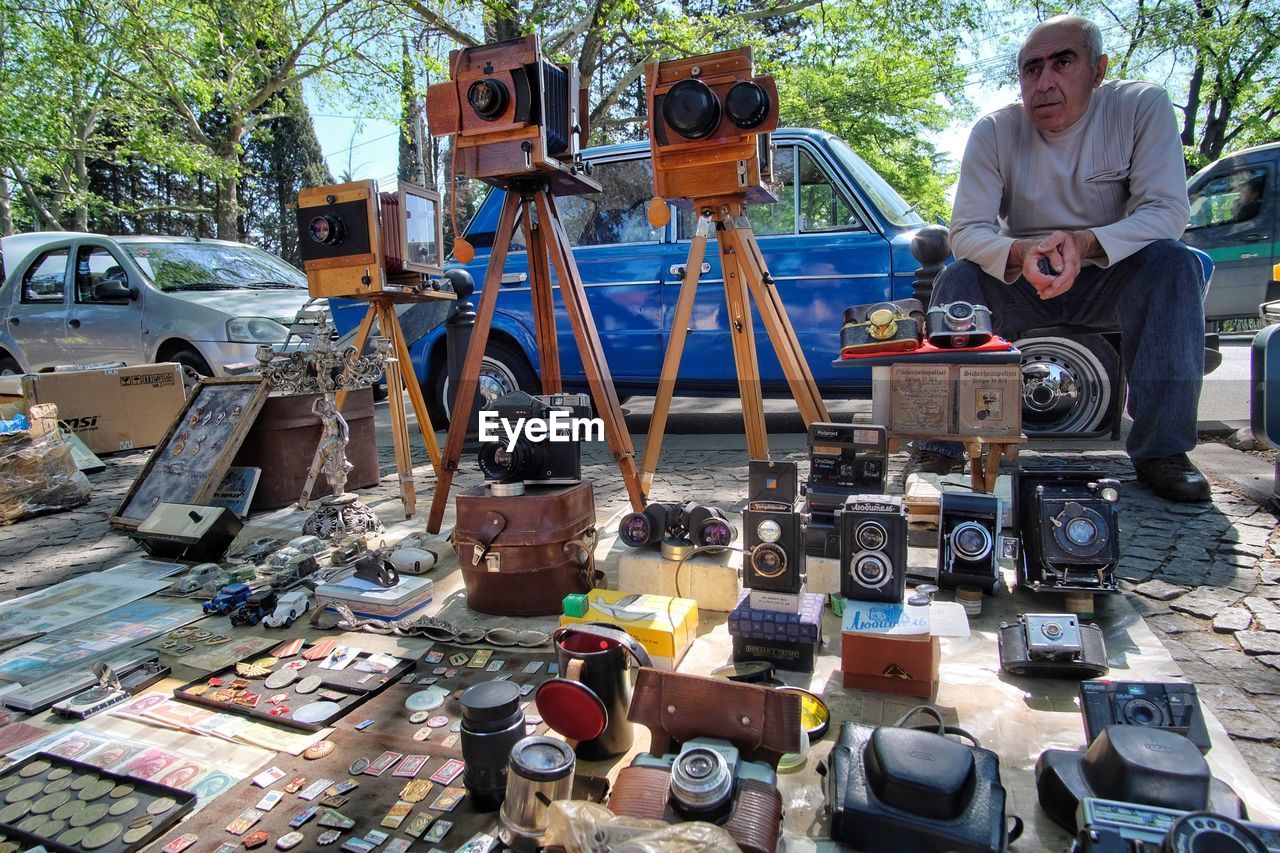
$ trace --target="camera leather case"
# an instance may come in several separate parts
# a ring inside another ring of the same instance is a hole
[[[1046,750],[1037,760],[1035,771],[1039,803],[1051,819],[1073,834],[1077,832],[1078,807],[1085,798],[1100,798],[1187,811],[1211,810],[1233,818],[1247,818],[1243,803],[1228,784],[1212,777],[1204,757],[1190,740],[1174,732],[1141,726],[1113,725],[1105,728],[1086,750]]]
[[[998,755],[990,750],[970,746],[931,731],[893,726],[873,727],[846,720],[832,750],[825,785],[831,816],[831,837],[868,853],[942,850],[969,853],[1004,850],[1009,840],[1005,815],[1006,792],[1000,780]]]
[[[900,352],[918,349],[921,344],[924,321],[924,308],[917,299],[902,299],[895,302],[883,302],[852,306],[846,309],[840,335],[842,356]]]
[[[1080,623],[1076,617],[1068,614],[1042,615],[1022,614],[1016,622],[1002,624],[997,634],[998,649],[1002,670],[1016,676],[1088,679],[1104,675],[1110,670],[1101,628],[1095,625]],[[1058,634],[1046,635],[1050,627],[1057,625]]]
[[[461,568],[470,609],[503,616],[559,615],[565,595],[590,592],[595,586],[594,548],[596,535],[593,491],[590,481],[569,486],[529,487],[522,496],[493,496],[488,486],[477,486],[456,494],[456,522],[452,543]]]

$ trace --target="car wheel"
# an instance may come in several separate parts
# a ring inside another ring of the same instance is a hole
[[[194,349],[184,348],[170,354],[166,360],[182,365],[184,376],[184,380],[188,386],[194,387],[202,377],[213,377],[213,372],[205,359]]]
[[[13,358],[9,356],[0,357],[0,376],[11,375],[18,375],[23,372],[18,362]]]
[[[514,391],[523,390],[531,394],[540,393],[541,387],[539,378],[521,351],[509,342],[491,340],[486,348],[481,367],[479,382],[482,406],[495,398]],[[441,369],[424,386],[424,395],[427,399],[433,427],[443,429],[449,424],[452,395],[447,369]]]
[[[292,625],[295,620],[295,617],[291,616],[285,619],[283,627],[287,629]]]
[[[1021,339],[1015,342],[1022,355],[1023,430],[1029,435],[1052,433],[1085,433],[1100,430],[1112,409],[1115,394],[1123,394],[1123,388],[1114,387],[1113,378],[1118,374],[1119,358],[1113,346],[1101,335],[1084,335],[1073,338],[1043,337]]]

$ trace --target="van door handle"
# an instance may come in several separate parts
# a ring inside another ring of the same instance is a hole
[[[684,279],[687,268],[687,264],[674,264],[669,267],[669,274],[677,278]],[[707,262],[701,263],[701,274],[708,274],[711,270],[711,265]]]
[[[68,325],[72,328],[80,328],[82,322],[77,318],[73,318],[68,321]]]
[[[527,273],[504,273],[501,278],[500,283],[504,286],[526,283],[528,277]]]
[[[1251,243],[1254,242],[1259,242],[1268,239],[1268,235],[1260,233],[1254,232],[1242,236],[1242,241]]]
[[[20,319],[16,317],[10,317],[8,321],[13,326],[19,325]]]

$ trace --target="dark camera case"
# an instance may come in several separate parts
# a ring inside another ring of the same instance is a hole
[[[990,750],[967,745],[930,731],[890,726],[872,727],[846,720],[832,750],[825,785],[831,816],[831,838],[870,853],[911,853],[1001,851],[1007,847],[1006,792],[1000,780],[998,755]]]
[[[1080,683],[1080,704],[1088,741],[1092,742],[1108,725],[1143,725],[1117,718],[1116,705],[1119,694],[1123,694],[1119,701],[1131,703],[1137,701],[1154,704],[1162,717],[1168,721],[1169,725],[1149,725],[1148,728],[1162,728],[1185,736],[1205,754],[1210,750],[1210,740],[1195,686],[1187,683],[1158,683],[1093,681]]]
[[[998,649],[1002,670],[1016,676],[1088,679],[1104,675],[1110,670],[1102,632],[1098,626],[1084,623],[1078,624],[1081,640],[1081,651],[1078,657],[1031,658],[1027,645],[1024,623],[1020,620],[1011,624],[1002,624],[997,634]]]

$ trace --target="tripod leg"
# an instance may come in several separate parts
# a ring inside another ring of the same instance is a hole
[[[489,335],[502,275],[513,231],[517,211],[521,205],[520,197],[507,190],[482,288],[481,296],[466,356],[461,370],[437,484],[428,518],[427,531],[437,534],[441,527],[454,473],[458,464],[474,404],[478,383],[478,377]]]
[[[634,451],[610,371],[607,364],[582,281],[573,258],[572,250],[555,207],[554,197],[544,188],[535,193],[543,242],[555,268],[561,292],[598,413],[604,424],[606,438],[619,468],[633,509],[640,512],[644,507],[644,498],[635,464]]]
[[[372,331],[372,326],[377,314],[375,305],[371,301],[367,308],[366,314],[356,331],[352,344],[358,355],[362,352]],[[342,411],[348,392],[344,387],[336,392],[335,403],[338,412]]]
[[[667,420],[694,304],[708,237],[714,226],[710,216],[701,216],[691,242],[685,271],[672,323],[671,331],[664,358],[641,466],[641,482],[644,495],[649,496],[660,453]]]
[[[409,443],[409,438],[403,391],[403,378],[401,374],[399,357],[394,346],[394,336],[398,326],[394,313],[394,308],[389,302],[376,302],[379,314],[379,323],[382,334],[392,340],[393,347],[387,352],[385,374],[389,393],[388,400],[391,417],[394,448],[402,502],[404,506],[406,520],[412,517],[416,510],[416,497]]]
[[[540,366],[542,394],[557,394],[563,392],[550,276],[549,259],[545,251],[535,251],[535,247],[547,245],[542,240],[545,227],[541,222],[534,229],[532,221],[533,206],[526,202],[521,216],[529,268],[529,280]]]
[[[743,267],[740,263],[740,254],[733,245],[727,228],[717,232],[730,329],[740,393],[745,432],[750,459],[768,459],[768,443],[765,425],[762,389],[759,374],[757,354],[754,339],[754,331]]]
[[[785,307],[769,274],[753,232],[745,219],[735,216],[726,218],[725,229],[740,258],[744,275],[789,385],[793,396],[806,427],[815,422],[828,422],[829,416],[799,341],[787,315]]]
[[[413,366],[412,359],[393,305],[388,305],[386,325],[390,327],[390,332],[385,332],[392,341],[393,351],[398,359],[404,386],[408,393],[413,410],[433,468],[438,479],[441,465],[441,454],[439,446]]]

